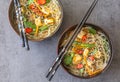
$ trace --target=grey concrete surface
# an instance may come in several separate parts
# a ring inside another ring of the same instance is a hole
[[[31,49],[30,51],[26,51],[26,50],[20,47],[20,42],[19,38],[10,26],[8,18],[8,8],[11,0],[0,0],[0,82],[48,82],[45,77],[45,74],[51,64],[56,56],[57,46],[58,39],[63,31],[67,28],[68,28],[72,25],[76,24],[86,12],[93,0],[61,0],[62,4],[63,4],[64,14],[64,20],[60,29],[54,36],[41,42],[29,42],[30,44]],[[91,79],[79,79],[72,76],[67,73],[60,67],[56,74],[54,78],[51,82],[119,82],[120,80],[120,31],[120,0],[99,0],[99,2],[92,14],[89,18],[87,22],[95,24],[102,27],[109,35],[112,41],[113,41],[114,55],[112,63],[110,67],[106,72],[99,76]]]

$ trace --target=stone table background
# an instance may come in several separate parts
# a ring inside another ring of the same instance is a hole
[[[85,13],[91,4],[93,0],[61,0],[62,4],[63,4],[64,14],[64,19],[59,31],[52,37],[41,42],[29,42],[30,44],[31,49],[30,51],[26,51],[26,50],[20,47],[20,43],[19,38],[10,26],[8,18],[8,8],[11,0],[0,0],[0,82],[48,82],[45,77],[45,74],[51,64],[56,56],[56,51],[58,39],[62,32],[67,28],[77,23]],[[119,82],[120,80],[120,31],[120,0],[99,0],[99,2],[92,14],[89,18],[87,22],[97,24],[95,25],[101,26],[104,30],[108,32],[112,41],[113,41],[114,55],[112,63],[110,67],[106,72],[99,76],[91,79],[86,79],[86,80],[73,77],[67,73],[60,67],[56,74],[54,78],[51,82]]]

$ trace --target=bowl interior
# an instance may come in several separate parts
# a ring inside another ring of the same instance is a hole
[[[108,35],[103,29],[98,26],[91,24],[87,23],[83,26],[87,26],[85,25],[93,27],[95,30],[100,31],[105,34],[107,38],[110,45],[110,51],[111,49],[110,57],[109,61],[106,67],[100,72],[94,75],[89,76],[87,77],[83,77],[75,75],[71,73],[67,70],[63,64],[64,63],[61,64],[65,71],[67,71],[69,74],[79,78],[85,78],[83,79],[91,78],[97,76],[107,70],[111,62],[113,57],[112,50],[112,45],[110,39]],[[63,34],[61,36],[58,43],[58,54],[62,49],[61,45],[65,37],[65,35],[70,33],[70,31],[73,31],[76,27],[78,25],[75,25],[65,30]]]
[[[9,7],[8,15],[10,23],[14,31],[19,35],[20,35],[19,32],[16,20],[16,16],[14,6],[13,0],[12,0]],[[39,41],[43,40],[52,36],[57,32],[60,27],[61,23],[62,25],[63,15],[63,9],[62,5],[60,1],[57,2],[60,4],[58,4],[60,8],[61,16],[60,23],[56,29],[52,34],[51,32],[51,35],[45,38],[41,39],[33,39],[27,38],[31,41]]]

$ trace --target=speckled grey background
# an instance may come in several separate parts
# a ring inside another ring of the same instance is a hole
[[[77,23],[85,13],[92,2],[94,0],[61,0],[62,4],[63,4],[64,14],[64,20],[62,26],[61,26],[59,31],[52,37],[48,39],[41,42],[28,42],[30,43],[31,51],[27,51],[24,49],[20,47],[20,42],[19,38],[10,26],[8,18],[8,8],[11,0],[0,0],[0,82],[48,82],[45,77],[45,74],[51,64],[56,56],[56,51],[58,39],[62,32],[67,28]],[[114,53],[114,57],[111,65],[109,69],[103,74],[99,76],[92,79],[85,79],[87,80],[75,78],[68,74],[60,67],[54,78],[51,82],[119,82],[120,80],[120,31],[120,0],[99,0],[98,4],[91,15],[88,20],[89,23],[93,23],[97,25],[102,27],[110,36],[110,37],[113,42]]]

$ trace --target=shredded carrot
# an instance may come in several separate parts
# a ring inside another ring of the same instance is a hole
[[[39,26],[36,26],[35,36],[38,36],[39,28]]]

